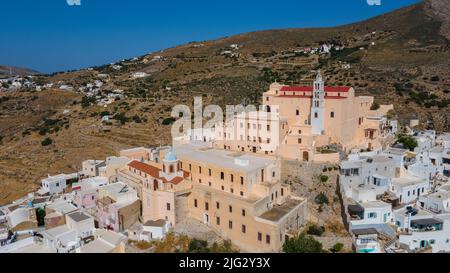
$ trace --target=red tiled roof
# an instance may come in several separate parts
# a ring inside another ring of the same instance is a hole
[[[161,179],[164,183],[171,183],[176,185],[180,183],[186,178],[189,176],[189,172],[183,171],[183,176],[185,177],[176,177],[169,181],[163,177],[160,177],[159,173],[162,170],[154,166],[138,161],[132,161],[132,162],[128,164],[128,166],[135,169],[145,173],[157,179]]]
[[[162,170],[158,168],[135,160],[128,164],[128,166],[129,166],[140,171],[145,173],[155,178],[159,178],[159,172]]]
[[[288,98],[305,98],[312,99],[312,96],[296,95],[279,95],[279,97]],[[326,96],[323,98],[328,99],[345,99],[348,97],[340,96]]]
[[[281,89],[281,91],[288,92],[312,92],[313,90],[313,86],[283,86]],[[347,92],[349,91],[351,87],[345,86],[337,86],[333,87],[329,86],[324,86],[325,92]]]

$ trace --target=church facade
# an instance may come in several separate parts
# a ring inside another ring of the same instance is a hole
[[[268,91],[263,94],[263,110],[251,113],[237,115],[233,121],[234,137],[222,137],[225,135],[217,135],[213,145],[217,148],[277,156],[289,159],[322,162],[328,161],[335,162],[339,161],[339,154],[331,151],[328,146],[335,145],[347,152],[353,149],[367,149],[371,150],[381,148],[390,138],[396,129],[396,122],[387,118],[387,112],[393,109],[393,105],[381,105],[375,110],[371,110],[374,103],[374,98],[367,96],[355,96],[355,91],[352,87],[342,86],[335,87],[327,86],[319,72],[312,86],[289,86],[273,83]],[[244,135],[238,132],[240,128],[248,128]],[[262,111],[270,114],[262,115]],[[275,138],[273,133],[278,134]],[[272,137],[268,137],[269,132]]]

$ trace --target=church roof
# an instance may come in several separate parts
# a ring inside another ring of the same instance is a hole
[[[313,90],[313,86],[283,86],[281,89],[281,91],[286,92],[312,92]],[[324,86],[325,92],[350,92],[348,91],[352,88],[351,87],[345,86],[337,86],[333,87],[329,86]]]
[[[135,160],[128,164],[129,167],[133,168],[149,175],[154,178],[159,179],[160,179],[165,183],[179,184],[181,182],[186,178],[189,177],[189,172],[183,171],[183,177],[176,177],[169,181],[165,178],[164,177],[160,177],[160,173],[161,169],[151,165],[137,161]]]
[[[178,160],[175,154],[171,151],[168,153],[167,153],[164,160],[167,161],[176,161]]]

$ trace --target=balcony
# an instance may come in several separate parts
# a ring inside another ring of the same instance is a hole
[[[439,231],[443,230],[443,222],[440,220],[433,218],[425,218],[427,219],[422,219],[412,220],[411,222],[411,226],[410,230],[413,232],[426,232]]]

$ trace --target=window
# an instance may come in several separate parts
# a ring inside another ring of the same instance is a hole
[[[225,190],[224,186],[221,186],[221,189],[224,190]]]
[[[231,182],[234,182],[234,175],[232,174],[231,173],[230,178]]]
[[[210,182],[208,183],[211,188],[212,184],[212,183]]]
[[[224,180],[224,172],[221,172],[221,180]]]
[[[172,204],[168,203],[166,205],[168,211],[172,210],[171,209],[171,205]]]
[[[209,176],[213,175],[212,174],[212,172],[210,168],[208,171],[209,172]]]
[[[205,210],[208,211],[209,209],[209,203],[207,202],[205,202]]]
[[[198,207],[198,203],[197,199],[194,199],[194,207],[198,208],[196,207]]]
[[[298,138],[298,144],[301,144],[302,143],[302,139],[300,138]]]
[[[240,180],[241,185],[244,185],[244,179],[241,175]]]
[[[244,196],[244,192],[242,191],[240,191],[240,196]]]
[[[203,173],[202,172],[202,169],[200,165],[199,167],[199,174]]]
[[[244,233],[245,235],[246,231],[246,225],[242,225],[242,233]]]
[[[258,241],[262,241],[262,233],[258,232]]]
[[[372,212],[368,214],[368,218],[374,219],[372,218],[377,218],[377,214],[374,212]]]
[[[56,187],[59,187],[59,183],[56,183]]]
[[[270,244],[270,235],[266,235],[266,244]]]
[[[189,165],[189,171],[193,170],[192,169],[192,165],[190,163]]]
[[[233,225],[232,221],[229,221],[229,229],[232,229]]]
[[[246,216],[246,212],[245,209],[242,209],[242,216],[246,217],[244,216]]]
[[[216,202],[216,208],[219,209],[220,209],[220,203],[218,202]]]
[[[300,115],[300,111],[298,110],[296,110],[296,116],[299,116]]]
[[[234,193],[234,189],[232,188],[230,188],[230,192],[233,193]]]
[[[233,209],[231,205],[229,207],[229,212],[232,213]]]
[[[270,131],[270,125],[267,125],[267,131]]]
[[[318,113],[316,111],[314,114],[315,119],[316,118],[318,118]]]
[[[216,224],[219,225],[220,225],[220,217],[216,217]]]
[[[331,112],[330,115],[331,118],[334,118],[335,117],[335,113],[333,112]]]

